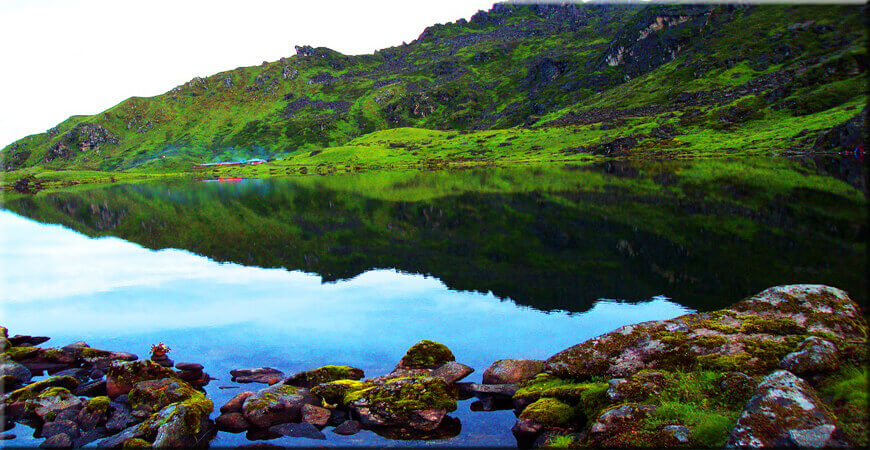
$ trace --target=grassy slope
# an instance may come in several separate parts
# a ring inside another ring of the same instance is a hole
[[[635,60],[613,67],[600,63],[658,17],[674,17],[684,13],[679,7],[662,5],[605,7],[579,6],[552,19],[546,8],[498,8],[469,22],[432,26],[415,42],[364,56],[345,56],[326,49],[312,50],[313,56],[298,55],[259,66],[240,68],[192,81],[154,98],[132,98],[95,116],[74,116],[46,133],[25,138],[3,149],[4,168],[97,169],[152,171],[188,170],[190,163],[252,157],[285,157],[272,171],[278,173],[290,166],[337,166],[338,171],[357,165],[387,167],[452,163],[477,164],[498,160],[531,161],[587,158],[591,146],[629,135],[639,139],[634,154],[759,153],[811,146],[815,135],[858,114],[866,101],[864,77],[866,39],[859,7],[769,6],[742,9],[714,7],[706,19],[664,28],[643,41],[659,40],[655,47],[638,50]],[[779,72],[791,75],[765,90],[732,92],[725,103],[712,101],[690,106],[673,104],[677,94],[740,88]],[[633,108],[646,105],[666,108],[637,117],[625,116],[603,122],[564,126],[572,116],[598,108]],[[97,123],[119,140],[80,151],[75,126]],[[66,141],[73,149],[68,158],[45,159],[48,149]],[[670,45],[681,45],[675,60],[658,64],[654,59]],[[654,137],[649,132],[664,125],[673,128],[672,137]],[[812,27],[793,27],[812,19]]]

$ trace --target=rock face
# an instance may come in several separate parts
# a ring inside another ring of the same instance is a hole
[[[485,371],[483,375],[483,384],[515,384],[532,378],[543,370],[543,361],[523,359],[505,359],[496,361],[489,366]]]
[[[771,288],[738,303],[733,308],[707,313],[690,314],[666,321],[653,321],[624,327],[572,347],[549,358],[544,365],[544,370],[561,378],[584,379],[594,375],[616,377],[624,377],[642,369],[669,368],[727,370],[740,366],[743,371],[750,374],[760,374],[775,368],[782,358],[812,333],[835,335],[843,339],[864,339],[866,335],[866,324],[856,304],[842,290],[820,285],[792,285]]]
[[[818,447],[846,446],[842,433],[838,430],[836,418],[828,411],[811,386],[790,372],[779,370],[765,377],[758,386],[755,393],[740,416],[736,425],[732,431],[728,443],[728,447],[780,447],[785,446]]]

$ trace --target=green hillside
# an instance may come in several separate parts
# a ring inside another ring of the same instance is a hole
[[[380,50],[371,55],[349,56],[324,48],[297,47],[293,56],[195,79],[152,98],[131,98],[95,116],[74,116],[44,133],[26,137],[2,149],[2,169],[186,170],[196,163],[249,158],[284,159],[257,174],[297,171],[308,165],[349,170],[361,167],[567,159],[643,154],[662,155],[756,153],[816,150],[852,150],[861,140],[866,99],[866,6],[708,5],[495,5],[490,11],[477,13],[471,20],[431,26],[410,44]]]

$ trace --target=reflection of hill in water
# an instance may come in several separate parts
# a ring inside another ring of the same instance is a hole
[[[864,194],[833,178],[812,175],[798,165],[778,160],[771,162],[707,162],[646,165],[640,168],[622,162],[587,167],[364,175],[357,177],[311,177],[288,180],[254,180],[233,184],[193,182],[188,183],[127,185],[70,193],[60,193],[8,201],[6,207],[19,214],[42,221],[61,223],[92,236],[114,235],[151,248],[180,247],[216,260],[318,273],[327,281],[349,278],[372,268],[389,268],[435,276],[453,289],[487,291],[539,309],[587,310],[597,298],[645,299],[661,293],[699,311],[720,307],[771,285],[801,282],[824,283],[846,288],[857,298],[865,299],[863,225],[866,219]]]

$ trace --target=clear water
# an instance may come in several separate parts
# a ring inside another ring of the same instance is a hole
[[[863,203],[839,194],[798,197],[786,211],[749,213],[749,206],[777,197],[758,191],[730,200],[705,199],[689,209],[668,182],[650,192],[650,179],[643,176],[569,170],[555,172],[419,174],[386,182],[377,178],[253,180],[233,184],[194,182],[127,185],[9,199],[0,212],[1,322],[13,333],[51,336],[46,346],[62,346],[82,339],[95,348],[133,352],[144,358],[151,344],[166,342],[175,361],[200,362],[215,379],[205,389],[217,408],[239,392],[265,386],[230,382],[230,369],[270,365],[288,374],[328,364],[345,364],[362,368],[368,377],[390,372],[409,346],[424,338],[446,343],[459,361],[476,369],[467,381],[478,381],[487,365],[501,358],[546,358],[567,347],[626,324],[675,317],[692,311],[717,309],[769,286],[794,282],[820,282],[847,288],[861,301],[865,263]],[[515,446],[510,430],[515,418],[511,411],[473,412],[467,399],[452,416],[462,423],[456,437],[434,441],[394,441],[368,431],[346,438],[324,430],[327,442],[285,437],[270,441],[279,445],[391,445]],[[10,445],[37,445],[32,429],[17,425]],[[228,446],[249,443],[244,434],[219,433],[211,445]],[[519,190],[500,187],[519,180],[530,187]],[[831,185],[842,191],[842,182],[831,178]]]

